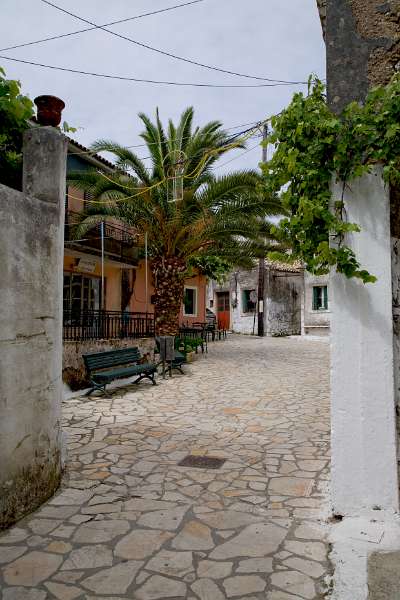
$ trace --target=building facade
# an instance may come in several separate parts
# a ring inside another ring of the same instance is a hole
[[[138,345],[144,354],[152,353],[154,346],[154,306],[151,301],[154,291],[151,270],[136,242],[134,232],[128,227],[109,220],[92,228],[80,238],[76,238],[76,225],[80,220],[80,216],[91,199],[85,192],[69,186],[66,191],[65,204],[64,256],[63,273],[63,336],[64,340],[63,371],[64,381],[74,388],[81,387],[86,376],[82,358],[82,353],[132,345]],[[206,278],[199,273],[185,280],[185,295],[180,314],[180,325],[206,322]],[[67,173],[72,171],[97,169],[107,174],[113,173],[113,164],[98,155],[94,155],[73,140],[68,141]]]
[[[293,266],[277,262],[265,261],[263,300],[263,311],[264,335],[271,336],[300,335],[309,335],[328,336],[330,331],[329,275],[319,276],[310,274],[297,265]],[[258,266],[251,270],[238,269],[230,273],[222,285],[214,281],[209,282],[207,290],[207,308],[216,315],[219,326],[237,333],[258,335],[258,302],[259,270]]]
[[[264,283],[262,292],[263,302],[262,308],[264,329],[264,334],[270,336],[300,335],[302,319],[301,314],[304,279],[302,267],[287,265],[270,261],[265,261]],[[258,308],[259,268],[248,270],[239,269],[230,273],[224,284],[220,285],[213,281],[208,285],[207,300],[207,308],[211,310],[216,314],[219,326],[240,334],[257,335],[258,327]]]
[[[330,332],[330,314],[329,275],[321,275],[317,276],[305,271],[304,274],[304,300],[302,314],[302,333],[305,335],[328,336]]]

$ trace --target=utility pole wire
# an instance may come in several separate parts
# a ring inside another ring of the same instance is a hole
[[[134,20],[162,13],[201,2],[206,0],[191,0],[191,1],[150,12],[114,21],[106,23],[101,25],[97,25],[71,32],[45,38],[0,49],[0,52],[14,49],[28,46],[42,43],[71,36],[105,27],[123,23]]]
[[[155,80],[113,75],[101,73],[80,70],[52,65],[10,57],[5,55],[0,55],[0,59],[19,63],[26,64],[59,71],[102,78],[143,83],[147,83],[159,85],[181,86],[188,87],[211,88],[228,88],[235,89],[262,88],[286,86],[291,84],[281,83],[247,84],[215,84],[203,83],[179,82],[160,80]]]
[[[249,75],[216,67],[177,55],[168,52],[151,46],[115,32],[93,22],[83,18],[55,4],[49,0],[42,0],[40,1],[70,16],[104,31],[114,36],[144,48],[162,55],[207,69],[241,77],[284,84],[305,84],[308,82],[302,81],[287,81],[268,78]]]

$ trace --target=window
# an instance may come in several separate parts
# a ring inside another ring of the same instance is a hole
[[[327,286],[313,286],[313,310],[317,311],[320,310],[328,310],[328,290]]]
[[[80,314],[81,311],[99,309],[101,282],[99,278],[92,277],[88,277],[78,274],[64,273],[64,289],[63,296],[64,312],[71,311],[71,313]]]
[[[220,312],[229,312],[230,310],[230,296],[229,292],[218,292],[217,295],[217,311]]]
[[[184,316],[197,316],[197,287],[185,287],[184,294]]]
[[[256,310],[257,298],[257,294],[255,289],[247,289],[242,291],[242,299],[243,313],[248,313],[253,312]]]

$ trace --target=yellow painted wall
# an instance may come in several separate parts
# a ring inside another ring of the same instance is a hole
[[[106,260],[104,272],[106,283],[105,282],[106,294],[106,301],[105,310],[121,310],[121,268],[113,265],[109,265]],[[94,272],[90,273],[85,272],[76,267],[78,259],[72,255],[64,254],[64,271],[85,275],[89,277],[101,277],[101,264],[100,260],[94,256],[88,255],[87,258],[97,262]]]

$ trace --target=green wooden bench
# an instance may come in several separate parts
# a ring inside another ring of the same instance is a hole
[[[114,380],[131,377],[137,375],[139,376],[133,383],[138,384],[142,379],[147,378],[156,386],[155,376],[157,368],[155,364],[151,363],[140,363],[141,357],[140,350],[136,347],[126,348],[87,354],[83,354],[83,359],[90,378],[90,382],[92,387],[86,394],[88,397],[94,390],[100,390],[105,394],[106,385]]]

